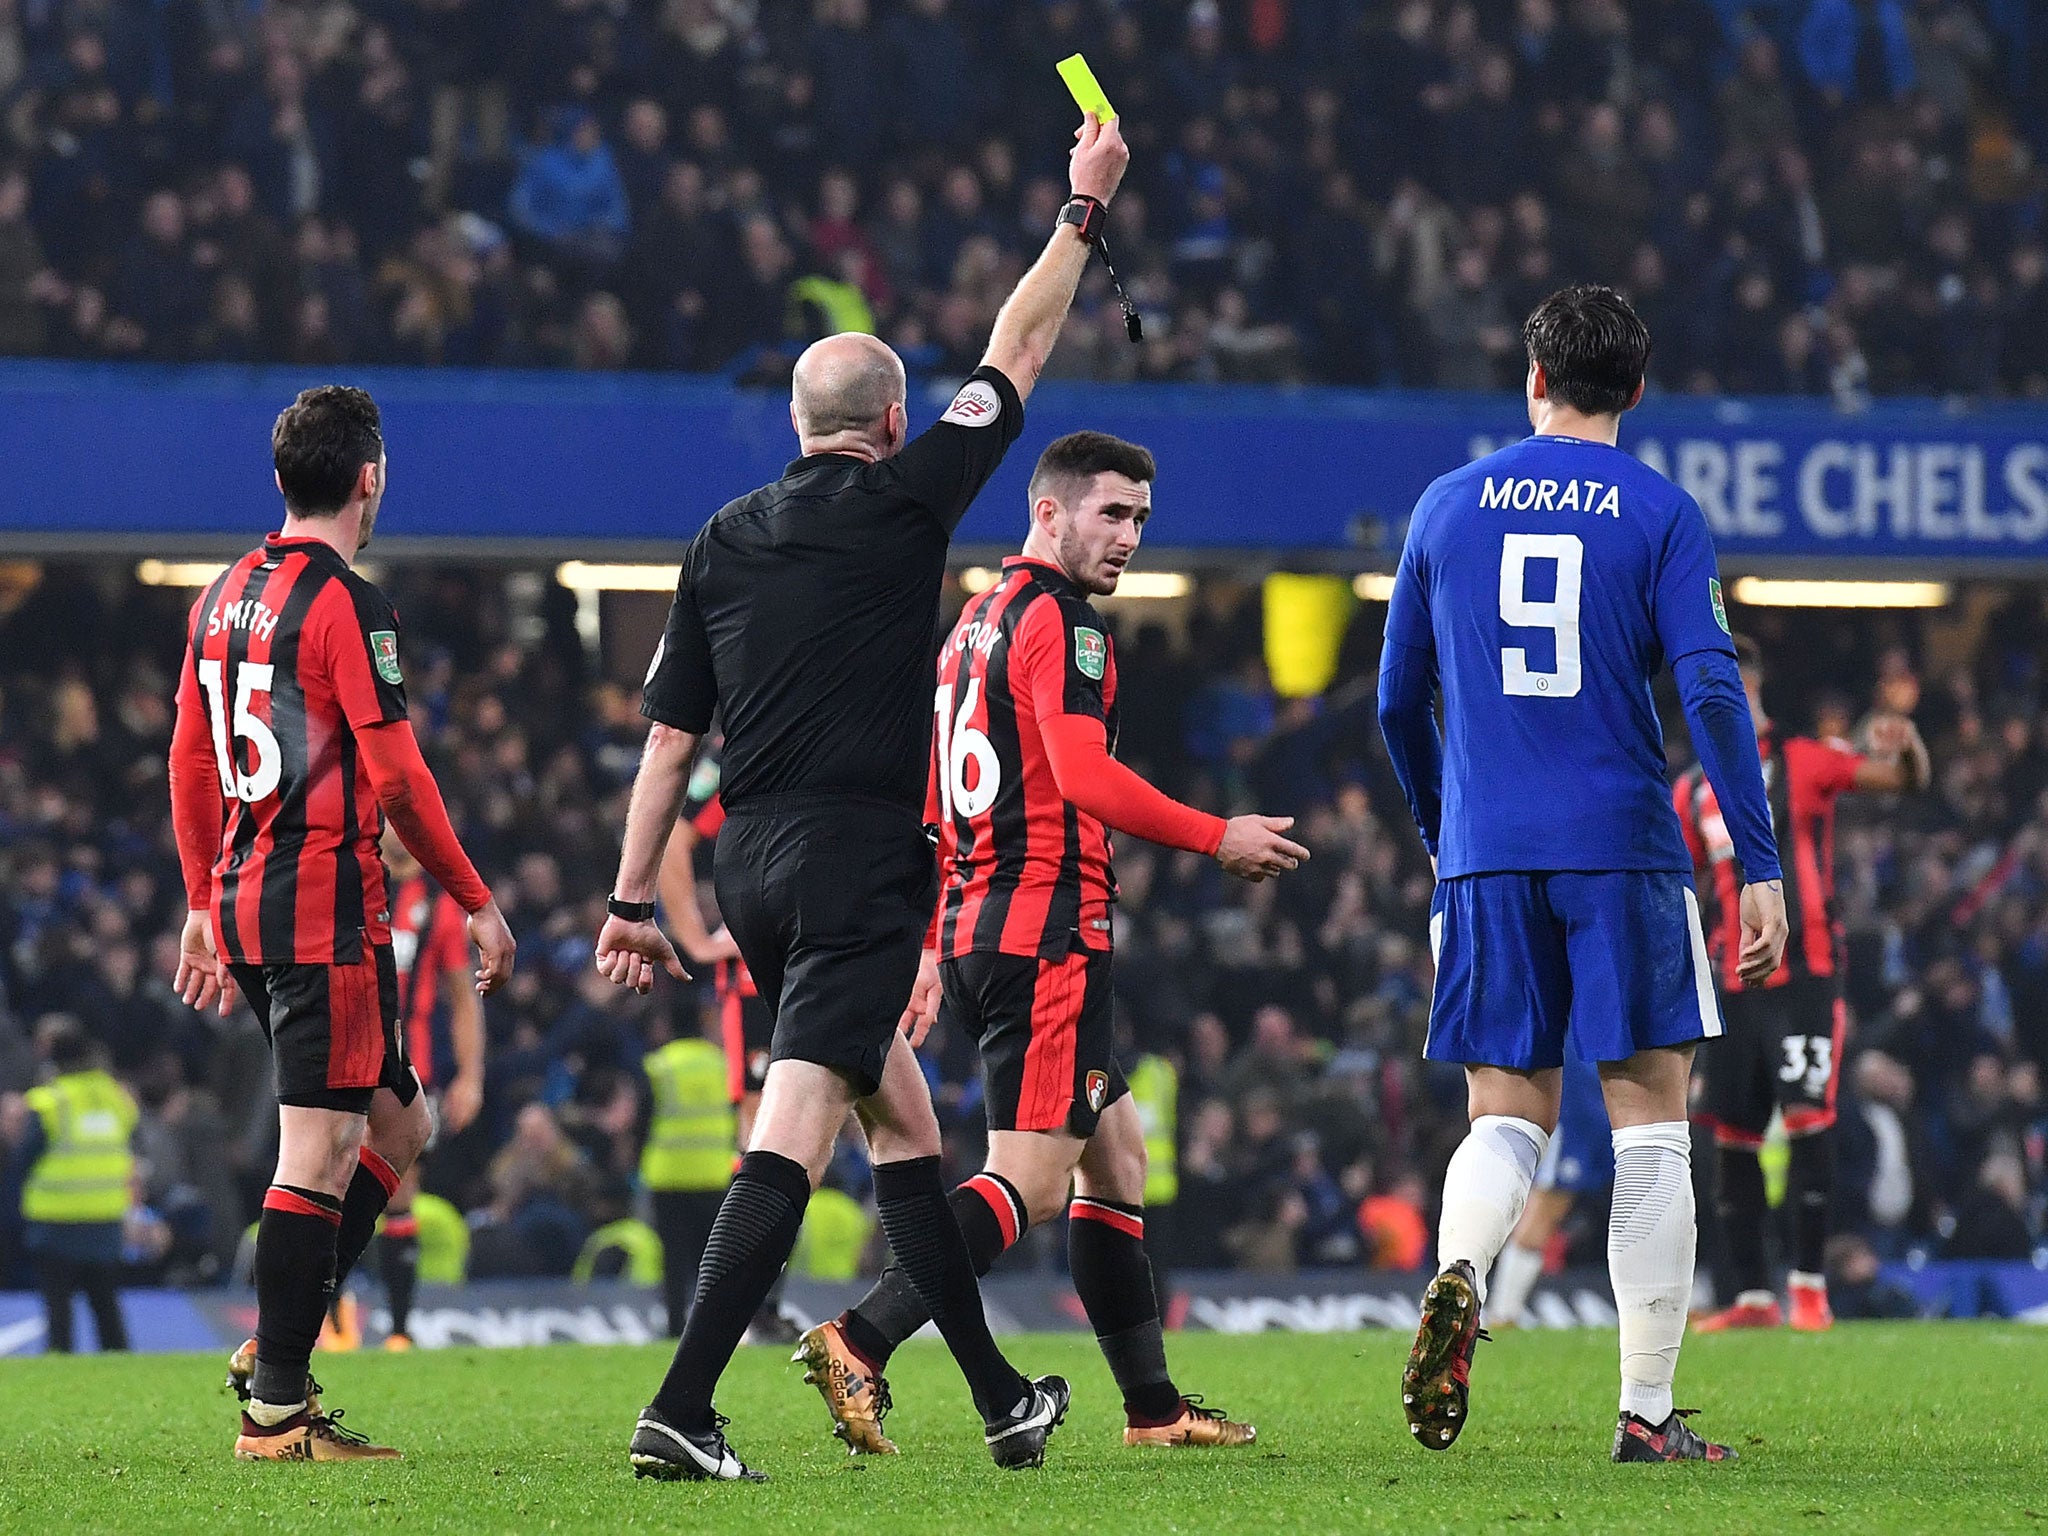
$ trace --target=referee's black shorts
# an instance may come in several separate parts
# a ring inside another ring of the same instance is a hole
[[[877,1092],[899,1019],[910,997],[937,893],[936,863],[918,814],[880,801],[794,796],[732,808],[715,844],[714,881],[719,911],[774,1018],[770,1060],[806,1060],[841,1072],[861,1097]]]

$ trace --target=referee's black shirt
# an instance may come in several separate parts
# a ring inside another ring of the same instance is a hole
[[[696,536],[683,559],[675,601],[644,687],[642,713],[675,729],[702,734],[721,709],[725,736],[722,799],[729,811],[783,797],[855,796],[923,811],[933,726],[934,654],[939,597],[950,535],[1022,429],[1023,407],[1009,379],[985,366],[972,375],[938,421],[892,458],[871,464],[846,455],[817,454],[791,462],[782,479],[726,505]]]

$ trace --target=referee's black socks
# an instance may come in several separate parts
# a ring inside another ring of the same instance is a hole
[[[883,1372],[893,1351],[927,1322],[931,1315],[919,1293],[899,1263],[890,1264],[867,1295],[838,1320],[848,1342],[877,1374]],[[996,1260],[1029,1226],[1024,1201],[1013,1185],[999,1174],[983,1171],[954,1189],[947,1203],[964,1239],[975,1276],[987,1275]]]
[[[1170,1378],[1165,1357],[1162,1326],[1151,1266],[1143,1245],[1143,1207],[1096,1198],[1075,1197],[1069,1204],[1068,1246],[1071,1278],[1106,1360],[1122,1392],[1128,1421],[1135,1425],[1171,1424],[1182,1412],[1182,1396]]]
[[[696,1294],[671,1366],[652,1405],[671,1424],[689,1433],[711,1428],[712,1396],[719,1378],[794,1247],[811,1190],[809,1176],[801,1164],[774,1152],[758,1150],[745,1154],[714,1220],[699,1269]]]
[[[882,1226],[898,1265],[911,1281],[961,1368],[985,1424],[1010,1417],[1029,1396],[1030,1386],[1005,1358],[990,1333],[981,1300],[974,1263],[960,1225],[948,1205],[937,1155],[876,1165],[875,1190]]]

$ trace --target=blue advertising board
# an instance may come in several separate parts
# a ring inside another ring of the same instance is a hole
[[[784,397],[703,378],[360,369],[342,375],[375,391],[385,412],[393,481],[383,529],[392,539],[531,541],[584,557],[672,549],[725,500],[775,476],[795,450]],[[1961,563],[2048,564],[2048,407],[2003,404],[1960,413],[1929,402],[1887,402],[1850,416],[1817,402],[1657,400],[1627,417],[1622,444],[1683,484],[1700,500],[1727,560],[1891,561],[1924,572]],[[1036,453],[1057,434],[1088,425],[1147,443],[1162,463],[1152,541],[1173,548],[1349,553],[1365,565],[1390,561],[1415,498],[1434,476],[1527,431],[1517,398],[1268,388],[1045,384],[1030,403],[1025,436],[960,530],[966,545],[1008,545],[1022,536],[1025,481]],[[276,411],[314,377],[296,370],[18,362],[0,365],[0,450],[10,470],[0,496],[0,541],[111,538],[136,546],[242,539],[276,521],[266,439]],[[942,385],[913,392],[913,427],[932,421],[948,397]]]
[[[555,1343],[644,1344],[663,1337],[659,1291],[620,1283],[534,1279],[423,1286],[412,1319],[412,1337],[421,1347],[508,1347]],[[1428,1274],[1348,1268],[1281,1274],[1177,1272],[1173,1277],[1177,1326],[1206,1331],[1338,1333],[1370,1328],[1410,1329]],[[2026,1262],[1935,1261],[1916,1266],[1886,1265],[1883,1278],[1915,1298],[1922,1316],[2048,1323],[2048,1267]],[[137,1289],[121,1295],[132,1348],[142,1352],[230,1349],[255,1330],[255,1296],[247,1288],[192,1292]],[[1063,1276],[1025,1270],[993,1275],[982,1283],[989,1320],[996,1333],[1073,1331],[1087,1322]],[[1614,1327],[1615,1316],[1608,1274],[1598,1268],[1565,1270],[1543,1275],[1531,1299],[1527,1327]],[[45,1331],[40,1299],[32,1293],[0,1291],[0,1357],[43,1352]],[[865,1293],[870,1282],[792,1278],[784,1303],[807,1322],[839,1313]],[[390,1323],[378,1289],[361,1287],[367,1339],[380,1340]],[[82,1298],[77,1303],[77,1342],[89,1350],[96,1341]]]

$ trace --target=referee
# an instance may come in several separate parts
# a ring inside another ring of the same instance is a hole
[[[1025,1380],[1001,1355],[986,1324],[974,1271],[941,1182],[939,1129],[914,1051],[937,1007],[936,965],[919,965],[938,882],[922,823],[933,729],[932,667],[939,596],[951,533],[1022,429],[1023,404],[1053,346],[1129,156],[1117,125],[1087,118],[1077,133],[1070,168],[1072,196],[1043,253],[998,314],[986,357],[932,428],[909,441],[904,365],[873,337],[845,333],[814,344],[795,365],[791,415],[802,453],[780,480],[727,505],[697,535],[683,558],[676,597],[646,682],[642,711],[654,721],[630,801],[618,876],[595,962],[611,981],[648,991],[656,966],[684,978],[676,952],[652,921],[658,864],[684,798],[691,759],[716,710],[725,724],[723,799],[728,815],[713,865],[719,909],[775,1018],[771,1057],[753,1137],[712,1227],[690,1316],[669,1372],[631,1439],[631,1461],[639,1476],[759,1480],[728,1447],[711,1401],[717,1381],[793,1245],[848,1108],[857,1108],[870,1144],[881,1220],[892,1249],[962,1367],[999,1466],[1036,1466],[1069,1401],[1063,1379]]]

